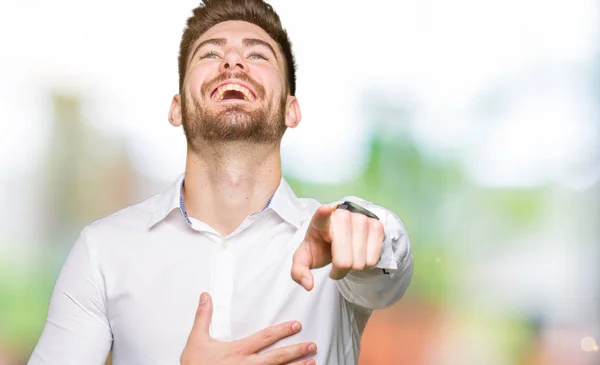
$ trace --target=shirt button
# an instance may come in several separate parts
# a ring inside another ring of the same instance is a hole
[[[221,242],[222,245],[222,249],[226,250],[228,247],[228,241],[226,239],[222,239]]]

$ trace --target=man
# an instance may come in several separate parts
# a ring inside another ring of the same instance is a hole
[[[289,40],[274,9],[260,0],[205,0],[189,19],[181,41],[179,61],[179,93],[173,97],[168,119],[175,126],[183,125],[188,144],[185,173],[165,192],[87,226],[75,243],[56,281],[44,330],[28,364],[103,364],[111,347],[113,364],[171,364],[194,365],[229,364],[356,364],[361,333],[372,310],[391,305],[403,295],[413,272],[408,237],[400,220],[388,210],[356,198],[345,198],[333,204],[322,205],[312,199],[298,199],[281,175],[280,142],[286,128],[297,126],[302,116],[295,94],[295,66]]]

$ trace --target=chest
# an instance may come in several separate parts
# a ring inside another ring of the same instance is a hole
[[[271,227],[260,234],[243,234],[225,239],[198,234],[192,234],[176,241],[168,240],[168,234],[143,242],[143,249],[121,252],[120,270],[107,270],[105,277],[107,292],[107,310],[114,339],[113,354],[150,364],[178,356],[183,349],[192,326],[200,294],[205,291],[211,294],[214,308],[211,326],[211,337],[227,341],[245,337],[261,329],[289,320],[300,320],[304,326],[301,333],[280,342],[279,346],[304,341],[317,341],[319,348],[329,347],[334,338],[340,337],[340,328],[349,333],[349,316],[335,283],[328,278],[329,267],[313,271],[316,287],[309,293],[292,280],[290,275],[293,254],[305,235],[302,231],[283,225]],[[350,337],[342,334],[340,344],[348,342]]]

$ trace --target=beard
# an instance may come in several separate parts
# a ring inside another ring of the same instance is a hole
[[[182,118],[184,131],[189,146],[196,151],[202,142],[228,142],[235,141],[267,144],[280,141],[286,129],[285,122],[285,111],[286,99],[285,92],[279,102],[272,100],[267,105],[251,110],[246,110],[246,105],[234,104],[215,110],[208,107],[205,102],[197,100],[189,100],[183,92],[181,101],[182,107]],[[264,88],[244,73],[224,73],[201,87],[201,96],[207,96],[201,100],[209,99],[210,93],[218,83],[228,79],[235,78],[246,82],[252,86],[257,93],[255,102],[259,102],[265,98]]]

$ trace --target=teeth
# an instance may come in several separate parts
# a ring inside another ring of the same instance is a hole
[[[215,100],[218,101],[222,101],[224,93],[227,91],[233,90],[241,92],[244,96],[246,101],[254,101],[254,98],[252,94],[248,89],[241,85],[237,84],[228,84],[218,88],[215,96]]]
[[[252,98],[251,94],[247,91],[249,90],[241,90],[241,91],[244,95],[246,100],[251,100]]]

